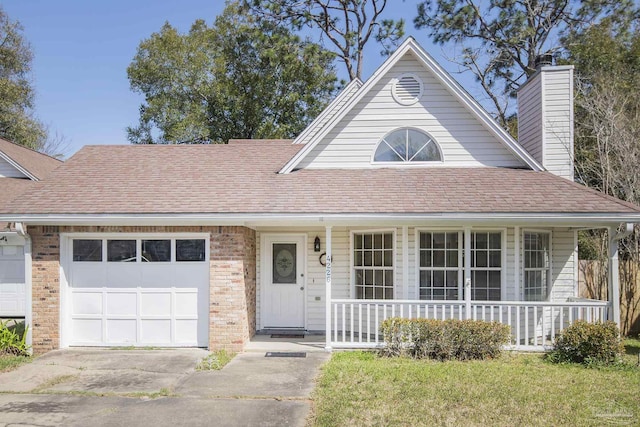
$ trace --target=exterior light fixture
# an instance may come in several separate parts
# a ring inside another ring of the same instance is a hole
[[[321,248],[320,238],[317,236],[316,235],[314,242],[314,252],[320,252]]]

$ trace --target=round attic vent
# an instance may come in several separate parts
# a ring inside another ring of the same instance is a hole
[[[421,97],[423,93],[423,85],[421,80],[414,74],[403,74],[395,80],[392,86],[392,94],[397,103],[404,105],[411,105],[417,102]]]

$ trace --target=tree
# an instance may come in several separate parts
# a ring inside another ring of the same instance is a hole
[[[478,0],[425,0],[418,4],[418,14],[414,21],[417,28],[426,30],[434,42],[442,45],[452,43],[459,48],[458,57],[452,59],[466,71],[473,73],[491,102],[500,123],[506,127],[510,110],[509,103],[518,88],[535,70],[535,59],[539,54],[556,52],[562,47],[561,40],[573,33],[578,33],[596,23],[605,21],[615,26],[626,26],[639,15],[632,0],[492,0],[485,2]]]
[[[196,21],[187,34],[181,34],[167,22],[162,29],[140,44],[136,55],[127,70],[132,90],[144,94],[145,102],[140,108],[139,126],[126,129],[131,143],[225,143],[232,138],[289,138],[298,134],[325,106],[334,91],[336,78],[331,66],[332,56],[315,44],[301,40],[282,25],[266,20],[252,17],[239,8],[236,3],[230,3],[210,28],[201,20]]]
[[[40,150],[44,148],[47,140],[47,128],[34,117],[34,91],[31,84],[30,75],[33,56],[29,45],[23,37],[21,25],[16,21],[12,21],[0,6],[0,137],[35,150]]]
[[[244,6],[249,8],[251,12],[269,19],[284,22],[296,30],[300,30],[304,27],[320,31],[322,36],[328,39],[337,58],[344,63],[350,80],[357,78],[361,79],[364,54],[365,47],[373,38],[383,46],[382,54],[388,54],[404,35],[404,20],[381,19],[387,4],[386,0],[244,0]]]

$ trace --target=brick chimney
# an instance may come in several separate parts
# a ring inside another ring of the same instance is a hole
[[[574,143],[573,90],[573,66],[562,66],[552,65],[552,55],[546,54],[539,56],[536,60],[537,70],[517,92],[518,108],[518,141],[529,153],[551,173],[573,181]]]

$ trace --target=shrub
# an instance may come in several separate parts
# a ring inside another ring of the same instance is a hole
[[[381,328],[385,344],[382,354],[390,356],[404,355],[416,358],[426,358],[438,360],[467,360],[493,358],[499,355],[503,346],[510,342],[510,330],[508,326],[495,322],[451,319],[447,320],[391,318],[384,321]]]
[[[556,363],[581,363],[586,365],[597,364],[611,365],[619,361],[624,351],[619,330],[616,324],[612,321],[592,323],[579,320],[563,330],[556,338],[553,349],[548,356],[549,360]]]
[[[27,327],[21,326],[23,324],[18,324],[15,322],[10,327],[9,320],[5,321],[0,321],[0,355],[29,356],[29,347],[26,343]]]

